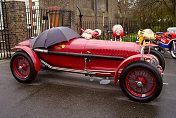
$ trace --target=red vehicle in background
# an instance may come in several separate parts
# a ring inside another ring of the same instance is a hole
[[[116,42],[100,40],[89,40],[84,38],[80,38],[78,34],[69,28],[65,27],[55,27],[57,28],[52,28],[43,32],[38,36],[33,39],[28,40],[21,42],[16,46],[12,49],[17,49],[11,59],[10,65],[11,71],[14,77],[18,82],[25,83],[29,83],[35,80],[37,74],[42,68],[43,70],[47,69],[77,73],[94,76],[114,77],[114,82],[116,86],[119,80],[120,87],[125,95],[130,99],[134,101],[141,102],[149,102],[153,100],[158,97],[162,89],[163,84],[163,80],[161,75],[163,72],[162,68],[153,56],[149,54],[145,56],[143,48],[139,45],[135,43],[127,42]]]
[[[112,36],[112,41],[120,41],[121,43],[122,39],[123,35],[124,37],[124,31],[122,26],[118,24],[116,25],[114,25],[111,32],[113,33]]]
[[[87,39],[98,39],[101,35],[101,30],[99,29],[91,30],[93,29],[87,29],[85,30],[81,28],[82,33],[83,32],[81,36]]]
[[[162,50],[170,52],[171,56],[175,59],[176,59],[176,27],[172,27],[168,28],[166,33],[162,32],[156,32],[156,40],[153,42],[159,45],[159,49],[157,50],[162,51],[164,51]]]
[[[122,39],[123,35],[124,37],[124,31],[122,26],[118,24],[116,25],[114,25],[112,29],[112,31],[108,31],[108,33],[112,33],[112,37],[111,41],[120,41],[121,43]],[[87,30],[81,29],[82,33],[83,32],[81,36],[87,39],[98,39],[101,35],[101,30],[99,29],[91,30],[93,29],[85,29]]]

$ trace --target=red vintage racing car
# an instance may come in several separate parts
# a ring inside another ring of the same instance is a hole
[[[20,43],[12,49],[16,49],[16,51],[12,57],[10,63],[11,71],[16,80],[22,83],[27,83],[31,82],[36,78],[37,72],[43,69],[52,69],[60,71],[64,71],[98,76],[114,77],[114,81],[115,85],[119,82],[121,88],[124,94],[132,100],[139,102],[149,102],[158,97],[162,89],[163,84],[162,75],[163,71],[160,65],[158,65],[152,55],[147,55],[143,54],[143,48],[136,43],[126,42],[117,42],[98,40],[89,40],[81,37],[75,32],[69,28],[65,27],[58,27],[47,30],[43,32],[38,36],[33,39],[27,40]]]

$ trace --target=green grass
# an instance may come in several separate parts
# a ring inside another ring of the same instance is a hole
[[[126,35],[123,37],[122,36],[122,41],[127,42],[136,42],[138,40],[137,36],[138,38],[136,31],[135,33],[131,33]],[[108,40],[112,39],[112,38],[111,34],[109,35],[104,35],[104,38],[103,36],[99,39]]]
[[[134,33],[128,34],[123,37],[122,36],[122,41],[129,42],[135,42],[139,39],[136,37],[138,37],[136,32]]]

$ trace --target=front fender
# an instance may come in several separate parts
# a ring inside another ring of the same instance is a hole
[[[117,68],[116,71],[114,78],[114,83],[116,86],[121,73],[126,66],[131,63],[135,61],[142,61],[140,60],[146,61],[150,61],[152,57],[153,58],[154,57],[150,55],[140,54],[136,54],[138,55],[134,55],[129,57],[122,62],[120,64]]]
[[[30,48],[26,46],[16,46],[13,48],[12,49],[22,50],[26,52],[30,57],[34,65],[36,71],[40,71],[41,69],[40,61],[38,57],[34,51]]]
[[[169,51],[171,51],[172,46],[172,42],[175,41],[176,43],[176,39],[172,39],[169,43]]]

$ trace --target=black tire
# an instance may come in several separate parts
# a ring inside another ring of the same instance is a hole
[[[158,51],[154,49],[150,49],[150,54],[155,55],[153,56],[157,57],[157,58],[159,62],[160,67],[161,66],[164,71],[165,67],[165,60],[163,55]],[[148,48],[144,50],[144,54],[148,54],[149,53],[149,49]]]
[[[34,67],[34,65],[30,57],[24,52],[21,51],[17,52],[13,55],[11,59],[10,64],[11,71],[16,80],[21,83],[29,83],[35,80],[37,73],[37,72]]]
[[[126,67],[125,67],[120,76],[120,81],[119,79],[120,86],[124,94],[130,99],[137,102],[146,103],[151,101],[158,97],[162,89],[163,83],[162,77],[158,69],[151,64],[147,62],[143,61],[135,61],[137,62],[133,62]],[[135,85],[131,86],[129,86],[133,83]],[[142,78],[139,82],[138,78],[139,79]],[[142,77],[140,74],[144,75]],[[138,90],[139,89],[141,89],[141,91]],[[139,75],[138,77],[137,74],[139,74]],[[135,79],[133,78],[136,77]],[[135,89],[136,89],[136,90],[132,90]],[[148,77],[150,78],[147,78]],[[146,83],[143,83],[144,82]]]
[[[176,44],[174,47],[174,45],[176,42],[176,41],[172,41],[171,44],[172,42],[170,51],[172,58],[176,59]]]

